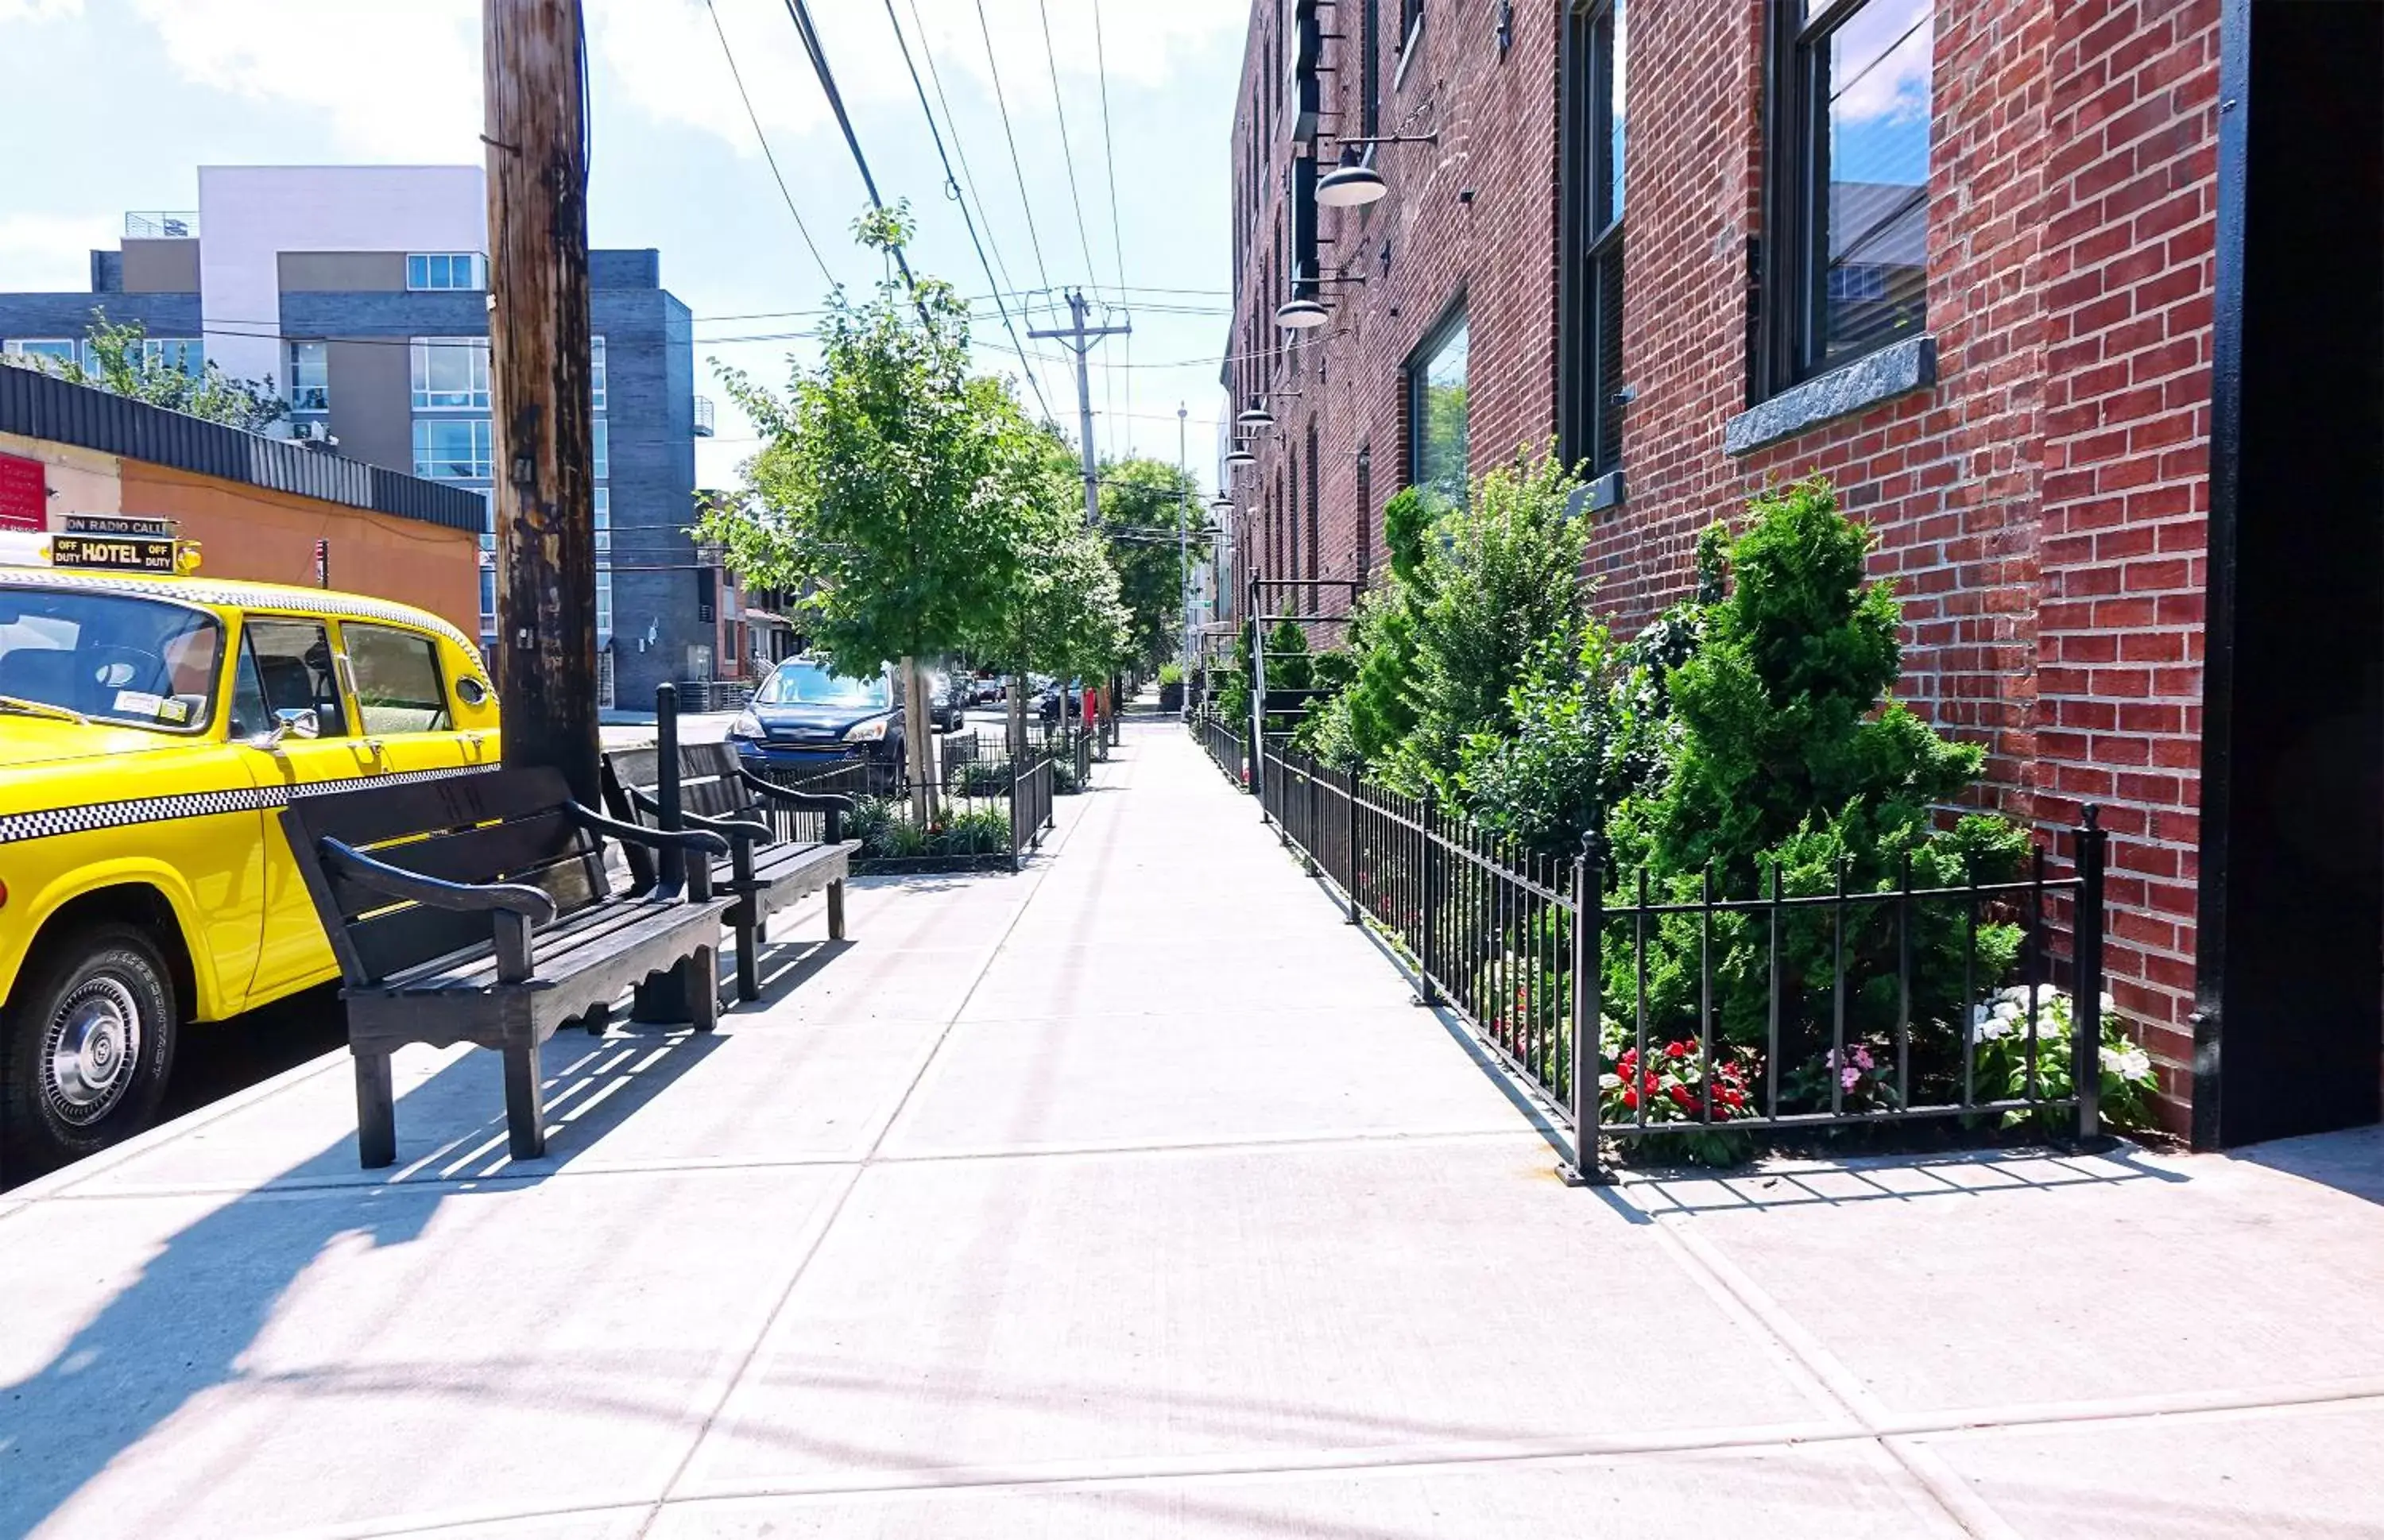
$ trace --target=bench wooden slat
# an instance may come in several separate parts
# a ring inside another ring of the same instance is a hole
[[[713,863],[714,889],[735,894],[739,902],[729,916],[738,939],[738,988],[740,999],[758,999],[758,950],[767,915],[825,888],[826,891],[830,938],[844,939],[844,886],[853,845],[788,841],[759,842],[745,835],[734,838],[748,876],[740,877],[738,855]],[[679,810],[685,814],[780,827],[769,800],[746,781],[736,748],[726,741],[678,745]],[[605,766],[606,798],[615,816],[653,826],[659,822],[650,805],[640,805],[639,798],[655,799],[661,777],[660,750],[647,747],[607,753]],[[632,883],[644,888],[656,880],[654,867],[630,849],[624,852]]]
[[[297,864],[341,965],[358,1095],[360,1155],[368,1168],[395,1160],[394,1114],[388,1053],[409,1043],[478,1043],[503,1054],[511,1149],[517,1159],[542,1153],[544,1137],[539,1047],[561,1026],[577,1020],[597,1021],[620,991],[674,973],[696,1028],[710,1030],[718,1008],[716,957],[721,922],[732,900],[615,897],[605,878],[602,820],[573,805],[564,778],[553,769],[502,769],[482,776],[300,799],[281,814]],[[498,887],[534,887],[555,901],[551,922],[534,933],[520,910],[502,910]]]

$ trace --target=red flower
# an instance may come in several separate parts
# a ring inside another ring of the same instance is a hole
[[[1639,1103],[1639,1096],[1636,1090],[1626,1086],[1621,1092],[1621,1103],[1627,1109],[1636,1109]]]
[[[1667,1044],[1666,1051],[1669,1058],[1681,1059],[1687,1056],[1687,1047],[1684,1043],[1676,1040]]]
[[[1676,1082],[1666,1088],[1675,1103],[1684,1109],[1694,1108],[1695,1100],[1688,1087]]]

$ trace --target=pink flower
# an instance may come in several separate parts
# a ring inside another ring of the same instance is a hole
[[[1860,1071],[1849,1065],[1841,1072],[1842,1086],[1844,1090],[1854,1090],[1860,1078]]]
[[[1865,1046],[1857,1046],[1854,1056],[1855,1063],[1860,1070],[1869,1071],[1874,1067],[1873,1059]]]

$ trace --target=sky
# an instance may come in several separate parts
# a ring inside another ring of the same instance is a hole
[[[1134,334],[1103,341],[1091,354],[1096,446],[1103,454],[1177,455],[1177,404],[1189,408],[1188,462],[1206,487],[1213,478],[1230,276],[1230,140],[1247,0],[812,0],[811,12],[881,193],[909,200],[919,226],[911,259],[974,298],[979,362],[989,371],[1024,373],[988,296],[1004,291],[1019,332],[1056,323],[1057,290],[1080,284]],[[195,208],[198,165],[480,162],[479,0],[0,0],[0,56],[12,65],[0,126],[0,291],[87,291],[89,250],[115,246],[126,210]],[[591,243],[661,249],[664,283],[694,312],[698,389],[720,406],[719,437],[699,444],[699,480],[727,485],[754,441],[714,378],[714,359],[779,385],[833,278],[859,292],[880,275],[850,234],[867,196],[780,0],[586,0],[592,68]],[[995,277],[987,280],[946,180],[895,34],[898,19],[986,241]],[[1073,440],[1076,424],[1073,360],[1060,343],[1024,341],[1042,394]],[[726,61],[732,56],[795,205],[781,195]]]

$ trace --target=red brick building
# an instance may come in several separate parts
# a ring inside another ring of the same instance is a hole
[[[2068,826],[2093,801],[2113,835],[2107,962],[2117,1006],[2157,1060],[2179,1124],[2210,1145],[2376,1118],[2384,1029],[2384,530],[2375,444],[2384,438],[2378,309],[2377,6],[2272,0],[1255,0],[1234,144],[1236,314],[1223,380],[1237,407],[1271,414],[1231,484],[1239,577],[1344,578],[1375,574],[1384,501],[1409,481],[1445,481],[1551,447],[1586,471],[1597,607],[1626,635],[1685,590],[1695,534],[1770,479],[1824,473],[1877,535],[1874,572],[1895,582],[1906,618],[1906,699],[1948,731],[1988,747],[1990,802],[2041,829]],[[2291,664],[2295,642],[2337,659],[2330,690]],[[1381,201],[1337,207],[1334,183],[1378,177]],[[1342,593],[1322,586],[1294,603],[1338,615]],[[2310,498],[2293,533],[2278,526],[2279,500]],[[2326,1082],[2316,1099],[2280,1088],[2299,1074]]]

